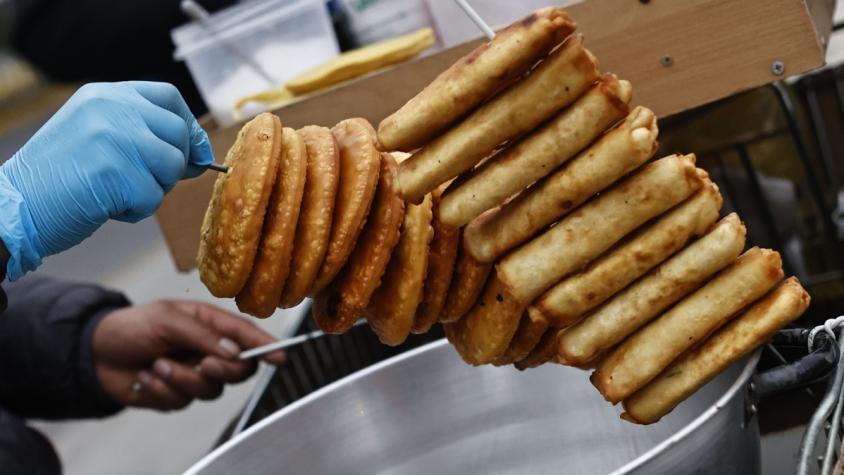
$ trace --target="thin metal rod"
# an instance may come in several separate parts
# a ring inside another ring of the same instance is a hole
[[[215,171],[221,173],[228,173],[228,167],[214,163],[211,163],[206,167],[210,170]]]
[[[839,356],[839,359],[835,373],[832,379],[828,390],[811,419],[805,431],[799,454],[799,459],[796,473],[799,475],[810,475],[813,471],[813,463],[816,445],[823,428],[839,397],[844,376],[844,357]],[[844,353],[844,338],[839,338],[838,342],[840,353]]]
[[[456,3],[484,34],[490,40],[495,37],[495,33],[466,0],[455,0]]]
[[[832,418],[831,428],[827,436],[827,443],[822,464],[821,475],[831,475],[836,460],[833,453],[841,442],[839,436],[841,425],[842,406],[844,406],[844,391],[839,391],[839,394]]]
[[[261,356],[288,348],[309,340],[319,338],[327,334],[319,330],[307,334],[298,336],[241,352],[238,359],[246,360]],[[366,320],[360,320],[354,324],[357,326],[366,323]]]

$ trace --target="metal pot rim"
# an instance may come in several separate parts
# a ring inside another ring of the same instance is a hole
[[[448,344],[444,338],[372,365],[327,385],[275,412],[237,435],[204,457],[186,471],[183,475],[194,475],[199,473],[225,452],[277,420],[346,384],[365,377],[386,367],[391,366],[429,351],[433,351]],[[690,434],[705,424],[727,405],[744,386],[753,374],[761,354],[761,350],[757,350],[747,361],[741,373],[721,397],[705,411],[673,435],[615,471],[610,475],[621,475],[629,473],[652,459],[672,446],[679,443]]]

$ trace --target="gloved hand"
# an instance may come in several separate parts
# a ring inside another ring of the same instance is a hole
[[[198,176],[214,160],[207,135],[199,125],[175,87],[165,83],[128,82],[108,84],[90,84],[81,88],[14,157],[0,167],[0,235],[11,256],[7,267],[9,278],[13,280],[40,265],[42,258],[65,250],[81,242],[109,219],[136,222],[151,215],[159,206],[164,196],[180,179]]]

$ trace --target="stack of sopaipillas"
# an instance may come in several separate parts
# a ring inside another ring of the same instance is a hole
[[[517,22],[452,66],[375,130],[362,119],[349,119],[332,128],[283,129],[278,118],[266,113],[245,126],[226,161],[231,171],[218,180],[203,230],[199,260],[202,279],[217,297],[236,297],[241,310],[262,317],[314,295],[314,318],[324,331],[341,333],[363,316],[385,344],[399,344],[412,332],[424,332],[442,321],[447,336],[466,362],[531,368],[550,361],[595,370],[591,380],[609,402],[625,404],[625,419],[640,423],[654,423],[702,385],[804,312],[810,298],[794,277],[783,282],[781,259],[776,251],[754,248],[744,252],[746,228],[735,213],[718,220],[723,201],[716,185],[695,164],[695,155],[671,155],[654,161],[658,132],[655,114],[644,106],[629,110],[633,87],[613,74],[600,74],[596,58],[584,46],[571,18],[559,8],[545,8]]]

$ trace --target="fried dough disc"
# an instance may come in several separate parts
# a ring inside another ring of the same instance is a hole
[[[559,336],[566,330],[560,330],[553,328],[549,328],[542,336],[539,342],[527,356],[514,364],[516,368],[522,371],[528,369],[535,368],[550,362],[556,362],[557,350],[557,343]]]
[[[383,284],[375,292],[372,298],[368,323],[383,344],[394,346],[404,343],[411,331],[417,309],[421,299],[429,264],[428,251],[433,235],[431,224],[433,216],[431,195],[428,195],[420,205],[408,205],[402,226],[400,238],[384,275]]]
[[[483,289],[492,268],[492,264],[483,264],[476,261],[459,244],[458,249],[458,255],[453,277],[439,320],[444,323],[460,320],[474,305]]]
[[[278,175],[271,197],[263,229],[263,235],[252,271],[247,283],[236,299],[238,307],[242,312],[261,318],[266,318],[272,315],[278,306],[281,295],[290,270],[295,235],[306,181],[307,153],[305,142],[292,128],[284,128],[282,135],[281,161],[279,166]]]
[[[538,344],[549,327],[548,323],[543,321],[533,321],[526,312],[521,318],[515,334],[506,351],[492,363],[497,366],[504,366],[512,364],[525,359]]]
[[[259,115],[242,128],[235,143],[229,151],[224,163],[229,169],[228,173],[222,174],[217,178],[210,203],[203,222],[197,262],[201,280],[214,296],[223,298],[236,296],[244,286],[249,276],[258,248],[265,215],[277,175],[282,138],[282,125],[279,118],[269,112]]]
[[[490,364],[506,351],[519,325],[520,318],[525,310],[525,306],[521,304],[507,291],[506,287],[496,276],[492,276],[484,289],[483,294],[473,308],[458,322],[447,323],[443,326],[449,329],[446,335],[466,363],[474,365]]]
[[[381,156],[376,148],[375,133],[371,125],[364,119],[356,118],[342,121],[331,130],[339,146],[340,158],[340,178],[334,212],[334,218],[328,248],[322,268],[310,292],[316,293],[326,287],[339,273],[352,251],[365,222],[378,184]]]
[[[323,263],[328,246],[339,179],[339,149],[330,129],[316,126],[309,126],[297,131],[305,143],[308,155],[307,174],[301,213],[298,222],[290,273],[281,298],[280,307],[289,308],[296,306],[307,296]]]
[[[319,328],[328,333],[342,333],[350,329],[367,308],[372,294],[380,284],[394,248],[399,241],[401,225],[404,217],[405,205],[396,193],[394,182],[396,170],[395,160],[388,154],[383,154],[378,187],[369,217],[354,251],[338,277],[326,288],[317,294],[313,308],[313,316]]]
[[[416,313],[412,331],[414,333],[420,334],[428,332],[437,321],[443,310],[447,295],[453,278],[460,238],[460,230],[446,227],[439,218],[438,205],[446,185],[443,185],[432,193],[433,211],[432,225],[434,234],[430,246],[428,256],[428,271],[423,289],[423,296]]]

